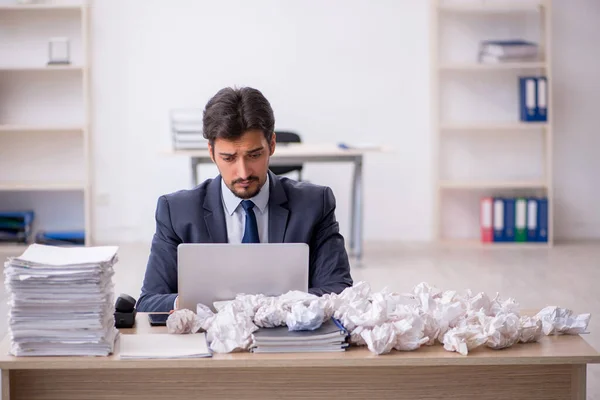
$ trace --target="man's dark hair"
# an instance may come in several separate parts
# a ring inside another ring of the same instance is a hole
[[[241,88],[224,88],[208,101],[203,114],[203,135],[212,146],[217,138],[232,140],[239,138],[248,130],[261,130],[270,146],[274,130],[274,114],[270,104],[259,90],[248,87]]]

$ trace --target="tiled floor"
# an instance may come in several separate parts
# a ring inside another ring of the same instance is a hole
[[[586,244],[572,244],[558,245],[552,249],[443,249],[425,245],[408,245],[395,243],[367,245],[363,265],[353,265],[353,277],[355,281],[368,281],[375,290],[387,286],[398,291],[409,291],[417,284],[424,281],[443,289],[483,291],[493,296],[498,291],[503,298],[514,297],[523,308],[538,309],[548,305],[556,305],[572,309],[577,312],[591,312],[592,317],[589,329],[592,333],[584,338],[600,351],[600,294],[597,289],[600,279],[600,244],[591,242]],[[126,293],[138,298],[149,250],[148,244],[120,246],[120,260],[116,267],[115,288],[116,294]],[[600,368],[593,366],[588,368],[588,399],[600,399]],[[7,314],[6,293],[3,285],[0,289],[0,315]],[[6,332],[6,319],[0,325],[0,337]]]

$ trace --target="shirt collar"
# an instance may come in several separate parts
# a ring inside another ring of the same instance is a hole
[[[221,191],[223,203],[225,207],[225,211],[230,215],[233,215],[237,208],[241,204],[242,199],[236,196],[226,185],[223,179],[221,179]],[[269,197],[269,176],[267,176],[267,179],[262,187],[259,192],[253,197],[249,199],[253,201],[255,205],[260,211],[261,213],[265,212],[268,203]]]

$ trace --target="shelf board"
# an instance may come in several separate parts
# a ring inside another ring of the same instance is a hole
[[[47,66],[41,65],[43,66],[0,66],[0,71],[5,72],[35,72],[74,71],[83,71],[85,67],[78,65],[61,65]]]
[[[3,258],[9,256],[19,256],[27,249],[28,245],[26,244],[14,244],[0,243],[0,257],[3,257],[0,261],[4,261]]]
[[[447,180],[443,180],[439,182],[439,187],[443,189],[517,189],[526,189],[530,188],[532,189],[547,188],[548,184],[543,180],[519,181],[520,180],[510,181],[483,181]]]
[[[537,69],[546,69],[546,63],[542,61],[531,61],[529,62],[517,62],[495,63],[491,64],[474,62],[472,63],[447,63],[439,65],[439,69],[443,71],[484,71],[507,70]]]
[[[445,248],[452,248],[495,249],[546,249],[552,246],[549,242],[500,242],[484,243],[479,240],[481,239],[443,239],[438,243]]]
[[[0,191],[71,191],[84,190],[85,186],[83,183],[75,182],[3,182],[5,183],[0,182]]]
[[[29,125],[12,125],[8,124],[6,125],[0,125],[0,132],[14,132],[35,133],[39,132],[43,133],[60,132],[83,132],[84,128],[81,126],[62,126],[58,125],[52,126],[47,126],[39,125],[41,126]]]
[[[548,122],[533,122],[529,123],[521,122],[510,122],[504,123],[500,122],[484,123],[440,123],[440,130],[451,131],[539,131],[540,129],[544,129],[548,127]]]
[[[512,2],[495,1],[493,4],[467,4],[445,5],[438,6],[441,12],[454,13],[483,14],[493,14],[516,13],[535,13],[541,11],[544,7],[544,5],[540,3],[536,4],[523,4]]]
[[[84,6],[81,4],[2,4],[0,7],[0,11],[22,11],[45,10],[82,10]]]

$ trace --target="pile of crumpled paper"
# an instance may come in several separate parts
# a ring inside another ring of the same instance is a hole
[[[498,349],[509,347],[518,342],[525,343],[538,341],[542,335],[586,333],[591,314],[574,315],[570,310],[552,306],[544,308],[534,316],[521,316],[518,305],[514,299],[501,300],[497,294],[492,300],[483,292],[475,294],[468,290],[463,296],[454,291],[441,291],[424,283],[418,284],[410,294],[395,293],[387,289],[374,293],[367,282],[360,282],[338,294],[328,294],[321,297],[295,291],[276,297],[269,297],[261,295],[238,295],[235,300],[218,305],[216,314],[204,305],[199,305],[195,313],[190,310],[177,310],[168,318],[167,325],[169,333],[194,333],[205,329],[212,351],[219,353],[248,350],[252,342],[252,333],[261,327],[287,326],[291,330],[310,330],[318,328],[324,321],[332,317],[337,318],[349,332],[351,344],[362,346],[366,345],[372,353],[386,354],[392,350],[411,351],[425,345],[442,344],[446,350],[467,355],[469,350],[482,346]]]

